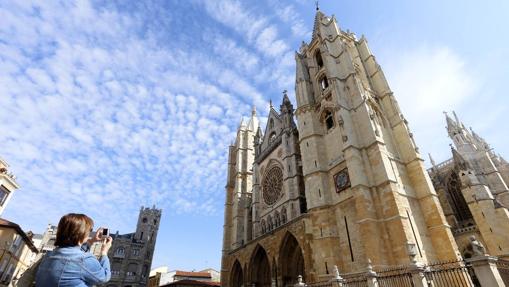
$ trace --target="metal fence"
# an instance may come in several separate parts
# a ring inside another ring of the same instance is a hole
[[[407,267],[397,267],[393,268],[374,270],[377,274],[377,280],[380,287],[414,287],[411,274]]]
[[[343,274],[342,276],[343,280],[343,286],[346,287],[368,287],[366,273],[351,273],[347,274]]]
[[[427,282],[428,286],[439,287],[481,287],[479,282],[470,263],[460,260],[452,261],[431,263],[423,266],[421,277],[423,274]],[[375,269],[373,275],[379,287],[414,287],[414,283],[412,277],[416,270],[412,269],[408,266],[399,266],[383,269]],[[348,287],[368,287],[368,282],[367,273],[353,273],[349,274],[342,274],[341,284],[334,281],[330,281],[313,283],[306,285],[312,287],[335,287],[339,286]],[[509,287],[509,260],[503,260],[501,259],[497,261],[497,267],[502,278],[505,284]]]
[[[496,265],[502,279],[506,286],[509,286],[509,260],[502,259],[498,259],[496,263]]]
[[[471,266],[460,260],[461,261],[457,261],[439,262],[430,264],[425,267],[425,277],[428,283],[433,282],[433,286],[438,287],[458,286],[459,287],[476,287],[480,285]]]
[[[333,281],[318,282],[316,283],[307,284],[308,287],[335,287],[339,286],[346,287],[368,287],[367,278],[365,274],[360,273],[357,273],[353,274],[343,274],[342,276],[343,280],[340,281],[341,283]]]

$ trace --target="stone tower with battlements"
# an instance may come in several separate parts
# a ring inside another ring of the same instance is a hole
[[[112,246],[108,254],[111,265],[111,279],[106,286],[110,287],[131,286],[147,286],[159,227],[160,223],[162,210],[158,209],[154,206],[151,208],[142,206],[139,213],[135,232],[126,234],[112,234],[113,240]],[[100,250],[100,245],[95,250]]]

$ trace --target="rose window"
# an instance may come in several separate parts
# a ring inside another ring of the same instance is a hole
[[[269,169],[264,178],[262,184],[262,193],[264,202],[268,205],[272,205],[281,197],[282,189],[282,185],[283,175],[282,170],[278,166],[274,166]]]

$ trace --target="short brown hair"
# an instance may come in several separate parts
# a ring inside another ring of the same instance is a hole
[[[93,226],[93,220],[85,214],[70,213],[62,217],[59,222],[57,231],[56,240],[54,245],[60,247],[71,246],[75,246],[79,244],[82,240],[88,236]]]

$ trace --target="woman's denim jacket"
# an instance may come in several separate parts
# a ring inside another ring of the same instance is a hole
[[[84,251],[78,246],[66,247],[57,248],[53,251],[47,253],[42,260],[36,275],[36,286],[39,287],[60,286],[58,287],[73,286],[85,287],[104,283],[109,281],[111,276],[109,260],[107,256],[102,256],[98,261],[93,254]]]

